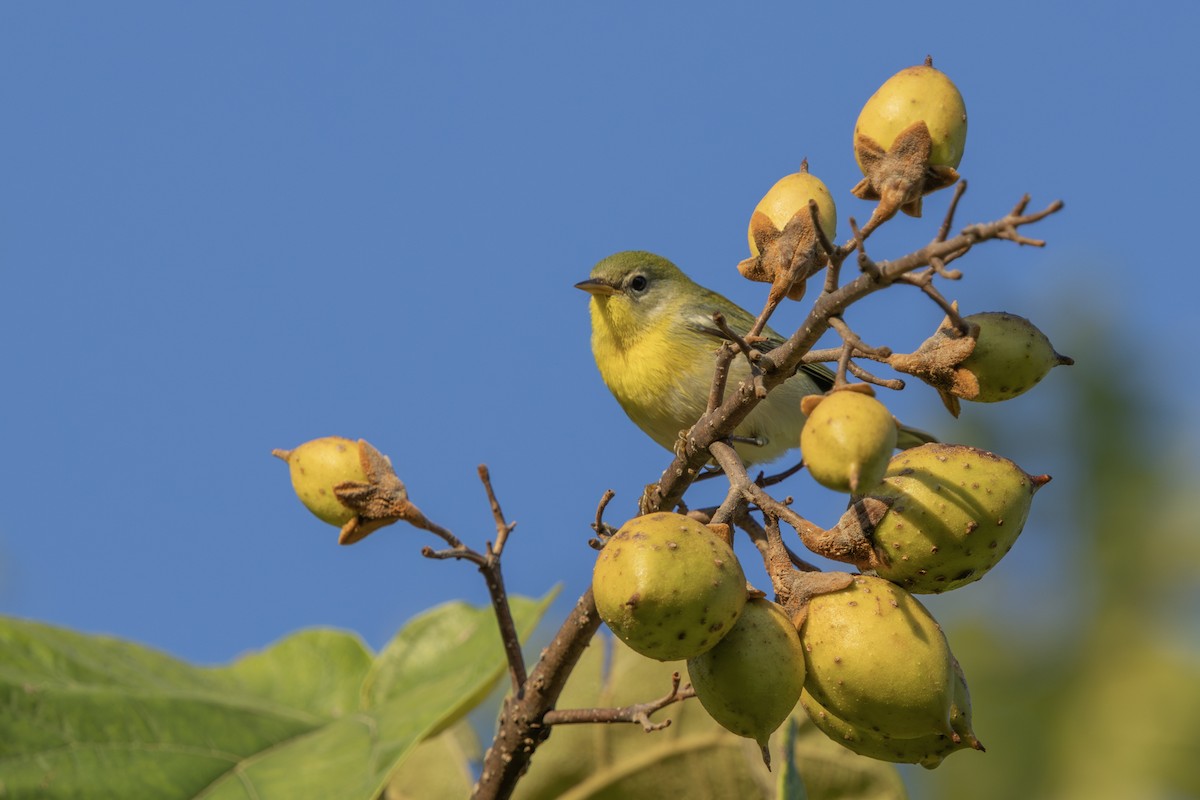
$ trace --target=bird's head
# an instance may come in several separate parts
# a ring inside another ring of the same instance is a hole
[[[594,335],[608,334],[620,346],[627,346],[662,322],[667,314],[673,314],[698,287],[672,263],[663,257],[644,251],[623,251],[610,256],[596,264],[587,280],[577,283],[576,287],[593,295],[590,303]]]

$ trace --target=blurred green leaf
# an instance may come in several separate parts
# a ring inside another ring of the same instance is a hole
[[[479,741],[470,725],[465,722],[459,722],[440,734],[421,741],[389,783],[383,795],[383,800],[460,800],[469,796],[474,783],[470,764],[481,757]]]
[[[482,695],[507,669],[491,609],[453,603],[414,619],[375,661],[356,635],[330,630],[302,631],[226,667],[199,668],[136,644],[20,620],[0,621],[0,797],[176,798],[375,797],[419,741],[465,713],[467,700]],[[531,631],[553,596],[536,601],[512,597],[514,617],[523,635]]]

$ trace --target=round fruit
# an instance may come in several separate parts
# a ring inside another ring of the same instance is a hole
[[[800,633],[807,667],[806,689],[820,704],[847,723],[893,738],[911,738],[937,733],[954,736],[950,720],[954,696],[953,657],[939,625],[919,602],[903,588],[881,578],[857,574],[848,588],[812,597]]]
[[[1026,521],[1034,493],[1049,480],[1049,476],[1030,476],[1013,462],[986,451],[962,445],[930,443],[898,453],[890,462],[885,479],[866,494],[891,506],[869,535],[880,558],[874,568],[877,575],[916,593],[940,593],[978,580],[1012,548]]]
[[[340,502],[334,493],[333,487],[344,482],[363,482],[367,480],[358,442],[340,437],[323,437],[302,444],[290,451],[277,450],[273,453],[287,462],[293,487],[298,497],[309,510],[324,522],[340,527],[355,516],[354,512]]]
[[[755,207],[748,229],[748,242],[752,256],[759,256],[756,233],[781,231],[797,213],[803,213],[807,220],[809,213],[808,204],[810,199],[816,201],[821,228],[827,239],[832,241],[836,232],[836,206],[824,182],[804,171],[787,175],[777,181]]]
[[[897,137],[916,123],[924,121],[933,144],[927,165],[955,168],[959,165],[964,151],[967,128],[967,116],[963,99],[957,88],[946,75],[933,67],[924,65],[906,68],[890,78],[876,91],[863,107],[855,126],[855,140],[861,135],[872,140],[884,151],[890,150]],[[856,159],[865,173],[864,164],[856,146]]]
[[[699,700],[707,712],[728,731],[757,741],[766,754],[769,736],[789,717],[797,702],[805,682],[805,661],[799,638],[791,619],[778,605],[763,598],[755,598],[748,601],[738,621],[720,642],[706,652],[687,661],[688,673]]]
[[[593,578],[593,594],[600,616],[617,637],[640,654],[662,661],[692,658],[714,646],[730,630],[742,612],[747,597],[744,573],[730,546],[706,526],[686,516],[662,511],[629,520],[609,539],[596,561]]]
[[[979,325],[979,330],[974,351],[960,366],[975,375],[979,385],[978,396],[963,399],[979,402],[997,402],[1013,398],[1031,389],[1055,366],[1072,363],[1071,359],[1057,353],[1046,336],[1026,318],[1003,312],[984,312],[965,317],[964,321]]]
[[[842,492],[856,492],[868,489],[881,481],[897,444],[898,429],[894,418],[883,404],[867,394],[857,391],[839,390],[821,399],[809,413],[801,433],[800,445],[805,464],[814,479],[825,487]]]

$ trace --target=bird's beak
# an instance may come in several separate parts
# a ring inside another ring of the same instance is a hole
[[[575,288],[585,291],[594,296],[610,296],[619,293],[619,290],[603,280],[597,279],[588,279],[575,284]]]

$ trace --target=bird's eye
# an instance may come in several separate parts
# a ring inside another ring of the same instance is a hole
[[[640,275],[636,275],[629,281],[629,288],[633,291],[638,293],[643,292],[647,288],[648,282],[647,277]]]

